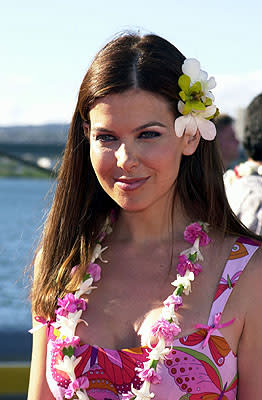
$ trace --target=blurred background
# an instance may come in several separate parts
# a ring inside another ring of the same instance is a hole
[[[117,33],[126,30],[134,30],[143,33],[155,33],[166,38],[178,47],[186,57],[194,57],[200,60],[201,67],[216,78],[217,87],[213,92],[220,111],[233,117],[236,136],[240,138],[243,127],[244,110],[253,97],[262,91],[262,54],[260,50],[262,37],[261,26],[262,4],[260,0],[230,2],[223,0],[215,2],[189,0],[183,3],[179,0],[147,1],[136,0],[125,2],[117,0],[93,2],[86,0],[47,0],[41,3],[34,0],[0,0],[0,217],[0,399],[25,399],[29,368],[31,340],[28,330],[31,326],[30,303],[27,297],[30,286],[29,267],[38,241],[45,216],[49,208],[55,186],[55,175],[51,172],[61,158],[69,125],[76,103],[79,87],[85,73],[96,52]]]

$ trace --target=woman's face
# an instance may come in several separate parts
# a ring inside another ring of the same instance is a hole
[[[141,211],[153,205],[166,207],[166,202],[173,189],[173,185],[177,176],[185,140],[176,136],[174,129],[174,116],[170,110],[167,102],[161,97],[142,90],[131,89],[121,94],[113,94],[97,101],[90,112],[90,155],[92,164],[97,177],[101,185],[107,194],[122,208],[129,211]]]

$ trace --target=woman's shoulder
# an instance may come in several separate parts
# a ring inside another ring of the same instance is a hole
[[[254,297],[258,299],[261,305],[262,299],[261,283],[262,281],[262,243],[256,239],[243,237],[238,238],[236,243],[243,246],[242,252],[246,251],[246,253],[243,253],[243,258],[246,257],[247,259],[246,264],[241,277],[240,278],[241,293],[245,297],[245,301],[247,304],[251,300],[251,306],[254,307]]]

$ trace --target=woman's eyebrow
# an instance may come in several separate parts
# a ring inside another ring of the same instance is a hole
[[[103,127],[97,126],[96,127],[92,127],[91,130],[92,131],[99,132],[112,133],[116,133],[112,130],[110,130]]]
[[[167,128],[168,127],[160,122],[156,121],[152,121],[150,122],[149,122],[138,127],[133,130],[133,132],[135,132],[149,127],[156,126]]]
[[[150,122],[149,122],[140,126],[139,126],[132,130],[132,132],[136,132],[143,129],[154,126],[158,126],[161,127],[166,128],[168,127],[160,122],[156,121],[152,121]],[[91,127],[91,131],[96,131],[94,132],[100,131],[98,132],[112,133],[116,133],[112,130],[110,130],[106,128],[98,126],[96,126],[92,128]]]

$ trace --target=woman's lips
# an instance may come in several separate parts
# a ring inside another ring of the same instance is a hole
[[[115,179],[115,182],[117,186],[123,190],[127,191],[131,191],[136,189],[142,186],[149,178],[150,177],[146,177],[144,178],[129,178],[131,179],[123,178],[119,178]]]

